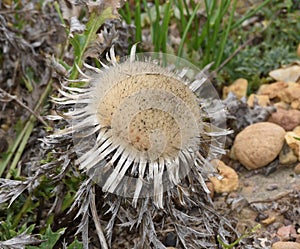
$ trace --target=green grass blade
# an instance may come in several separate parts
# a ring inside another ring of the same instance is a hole
[[[185,18],[184,12],[184,8],[182,0],[178,0],[178,2],[177,3],[180,14],[181,24],[182,27],[186,27],[187,23],[186,16]]]
[[[170,6],[171,6],[173,1],[171,0],[166,2],[164,10],[164,16],[161,29],[161,33],[159,37],[159,47],[162,51],[162,52],[166,53],[168,32],[170,17],[171,19],[171,11],[172,13]]]
[[[88,23],[86,24],[86,28],[84,33],[82,34],[75,34],[70,38],[70,42],[74,48],[75,58],[75,63],[80,67],[78,68],[82,67],[83,60],[83,56],[88,46],[95,40],[97,36],[96,33],[100,27],[107,19],[112,18],[114,17],[112,13],[112,9],[109,7],[102,11],[100,15],[98,13],[95,9],[95,11],[91,13]],[[76,79],[78,75],[78,71],[74,64],[72,72],[70,76],[70,79]]]
[[[217,58],[214,65],[214,68],[216,68],[220,65],[223,55],[225,47],[229,33],[231,29],[231,26],[233,22],[234,12],[235,14],[237,0],[234,0],[230,15],[228,23],[228,25],[224,34],[222,38],[221,44],[220,45],[220,49],[219,49]]]
[[[161,30],[160,23],[160,12],[159,7],[160,5],[158,0],[155,0],[155,7],[156,15],[156,19],[153,24],[153,32],[152,34],[153,38],[154,50],[155,52],[159,52],[160,47],[159,40],[161,38],[159,38],[161,34],[160,35]]]
[[[255,8],[253,9],[251,9],[245,13],[241,19],[236,22],[231,26],[231,30],[232,30],[238,27],[246,20],[254,15],[260,10],[272,1],[270,0],[266,0],[264,1]]]
[[[136,31],[135,38],[135,42],[139,42],[142,41],[142,35],[141,18],[141,5],[140,0],[136,0],[135,13],[135,23]]]
[[[14,158],[9,169],[8,174],[7,172],[6,177],[8,180],[11,176],[12,171],[16,168],[20,159],[22,155],[29,138],[33,130],[35,123],[36,120],[34,116],[31,116],[29,120],[27,122],[24,128],[24,135],[21,140],[21,142],[18,148],[18,149],[14,155]],[[19,169],[16,175],[18,178],[20,175],[20,171]]]
[[[4,161],[0,163],[0,176],[2,175],[6,168],[8,172],[5,178],[9,178],[11,175],[11,171],[15,169],[24,150],[28,140],[32,132],[36,118],[32,114],[29,119],[19,135],[16,140],[9,154]],[[51,90],[51,87],[52,81],[49,81],[34,110],[34,112],[37,112],[48,96]],[[11,165],[9,167],[9,162],[10,162],[13,156],[15,156],[13,161]]]
[[[187,34],[195,17],[197,12],[200,7],[200,3],[198,3],[189,19],[189,20],[185,29],[182,37],[180,43],[178,51],[178,56],[181,57],[182,55],[184,43],[187,36]]]

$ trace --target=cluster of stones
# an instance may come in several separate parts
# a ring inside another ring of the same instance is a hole
[[[251,94],[247,100],[248,107],[253,107],[255,102],[264,107],[272,105],[276,107],[276,112],[272,113],[268,121],[253,124],[247,127],[236,136],[233,147],[231,149],[231,158],[238,161],[249,170],[254,170],[268,165],[275,159],[279,157],[280,164],[285,165],[296,164],[295,169],[295,174],[300,174],[300,65],[292,65],[289,67],[276,70],[270,72],[270,76],[274,78],[277,82],[262,85],[256,94]],[[238,176],[234,170],[220,161],[211,163],[216,166],[223,177],[221,180],[213,176],[210,180],[214,187],[214,191],[219,193],[235,191],[238,187]],[[224,87],[223,92],[223,98],[226,98],[229,92],[233,92],[238,98],[246,98],[248,83],[246,79],[238,79],[228,87]]]
[[[276,70],[270,72],[270,76],[277,80],[274,83],[261,85],[257,93],[249,96],[247,104],[251,107],[256,100],[259,105],[265,106],[272,105],[276,107],[276,112],[272,113],[267,122],[256,123],[247,127],[236,136],[233,148],[233,154],[240,163],[250,170],[263,167],[271,163],[278,155],[281,164],[285,165],[289,165],[300,161],[300,84],[300,65],[293,65],[289,67]],[[243,92],[243,96],[246,96],[247,84],[244,84]],[[297,164],[295,168],[296,174],[300,174],[299,170],[300,164]],[[233,83],[232,90],[235,90]],[[238,94],[241,95],[241,88]]]
[[[231,159],[238,161],[249,170],[255,170],[266,166],[273,162],[275,159],[279,159],[280,165],[293,165],[295,175],[300,175],[300,65],[296,64],[276,70],[270,72],[270,76],[274,79],[273,83],[261,85],[256,94],[252,94],[247,98],[248,81],[244,79],[239,79],[234,82],[228,87],[224,87],[223,92],[223,98],[226,98],[229,92],[233,92],[238,98],[243,98],[247,99],[247,105],[251,108],[256,104],[264,107],[271,106],[276,107],[276,111],[270,115],[269,119],[263,122],[256,123],[248,126],[237,134],[230,152]],[[211,190],[216,193],[227,193],[238,190],[239,184],[239,180],[238,175],[233,168],[228,166],[219,160],[215,160],[211,163],[218,169],[220,174],[224,178],[211,177],[208,185]],[[278,242],[273,244],[272,249],[281,248],[300,248],[300,241],[298,242]]]

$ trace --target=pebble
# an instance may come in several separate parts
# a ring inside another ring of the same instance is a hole
[[[291,148],[286,144],[285,144],[282,149],[279,155],[279,158],[280,164],[285,165],[289,165],[294,163],[297,162],[297,157]]]
[[[293,131],[294,132],[300,136],[300,126],[298,126],[294,128]]]
[[[236,80],[231,84],[231,85],[227,87],[223,87],[223,99],[225,99],[228,95],[229,92],[233,92],[240,100],[242,97],[246,97],[247,94],[248,82],[246,79],[240,78]]]
[[[283,109],[287,110],[291,107],[290,106],[288,103],[281,101],[278,102],[273,105],[277,108],[275,109]]]
[[[292,225],[285,225],[287,226],[282,226],[277,230],[277,234],[280,238],[281,241],[286,241],[290,240],[290,238],[294,235],[296,235],[296,231],[294,226]]]
[[[176,244],[177,238],[175,234],[176,233],[171,232],[167,233],[167,234],[164,240],[164,245],[167,246],[175,246]]]
[[[267,192],[268,191],[272,191],[275,190],[279,188],[277,184],[272,184],[266,187]]]
[[[290,103],[292,104],[290,105],[292,109],[300,109],[300,100],[294,100]]]
[[[254,106],[254,102],[257,101],[258,105],[265,107],[270,105],[270,100],[268,95],[263,95],[251,94],[248,98],[247,103],[249,107],[253,107]]]
[[[288,83],[279,81],[271,84],[265,84],[261,85],[257,93],[259,95],[265,95],[269,96],[270,99],[275,99],[273,98],[279,97],[280,92],[281,92],[286,88],[288,87]]]
[[[293,103],[294,106],[296,102],[294,103],[292,102],[296,101],[298,102],[300,98],[300,84],[298,83],[292,82],[288,82],[288,87],[284,89],[279,94],[280,99],[285,102],[288,103]]]
[[[288,145],[294,152],[298,157],[298,161],[300,158],[300,140],[299,140],[295,138],[300,138],[300,135],[292,131],[291,132],[287,132],[285,136],[286,143],[288,144]]]
[[[287,131],[291,131],[292,130],[300,124],[300,112],[299,110],[289,109],[291,110],[286,110],[279,108],[278,108],[276,112],[272,113],[268,121],[279,125]]]
[[[271,249],[300,249],[300,243],[292,242],[276,242],[272,245]]]
[[[295,174],[300,175],[300,163],[299,163],[295,166],[294,170]]]
[[[213,185],[214,191],[217,193],[229,193],[234,191],[238,189],[239,183],[239,179],[238,175],[234,169],[228,166],[223,162],[221,160],[215,159],[211,161],[211,163],[214,167],[218,169],[219,174],[223,177],[222,179],[218,179],[218,177],[210,177],[209,179]]]
[[[276,217],[274,216],[270,217],[269,217],[261,221],[261,223],[265,225],[269,225],[275,222],[276,221]]]
[[[262,213],[258,213],[258,214],[255,219],[256,222],[261,222],[259,221],[265,220],[269,218],[267,214]]]
[[[254,124],[247,127],[238,134],[235,139],[234,144],[234,151],[237,158],[248,170],[260,168],[267,165],[275,159],[279,154],[283,146],[285,133],[284,129],[278,125],[273,123],[267,122],[262,122]]]
[[[277,81],[290,82],[295,82],[299,79],[300,75],[300,66],[298,65],[292,65],[290,66],[270,71],[269,74],[271,77]]]

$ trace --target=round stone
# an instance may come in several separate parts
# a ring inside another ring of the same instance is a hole
[[[256,169],[265,166],[271,162],[277,157],[281,150],[283,146],[284,142],[285,131],[283,128],[276,124],[268,122],[260,122],[247,127],[238,134],[235,139],[234,144],[235,155],[240,162],[242,164],[248,169]]]
[[[277,242],[272,245],[272,249],[300,249],[300,244],[295,242]]]

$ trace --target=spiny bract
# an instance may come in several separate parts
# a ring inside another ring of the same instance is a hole
[[[212,142],[208,136],[225,135],[224,130],[217,133],[210,133],[211,126],[202,121],[209,110],[201,104],[195,93],[207,79],[200,79],[191,68],[182,67],[183,60],[172,57],[174,64],[168,67],[162,67],[162,62],[166,63],[167,55],[161,58],[154,59],[147,55],[142,58],[136,55],[134,46],[129,57],[119,64],[112,48],[108,60],[112,63],[111,67],[103,64],[105,71],[90,67],[94,72],[91,76],[84,75],[85,79],[78,80],[90,83],[87,88],[64,87],[60,92],[64,98],[54,98],[55,102],[61,105],[73,105],[75,110],[63,114],[64,117],[71,120],[69,127],[59,132],[53,136],[72,133],[79,157],[77,161],[80,169],[85,169],[92,178],[103,187],[103,191],[114,193],[127,197],[132,197],[135,204],[138,197],[153,196],[155,203],[159,208],[163,208],[163,192],[178,184],[194,165],[200,167],[205,159],[199,152],[205,147],[206,158],[208,146]]]

